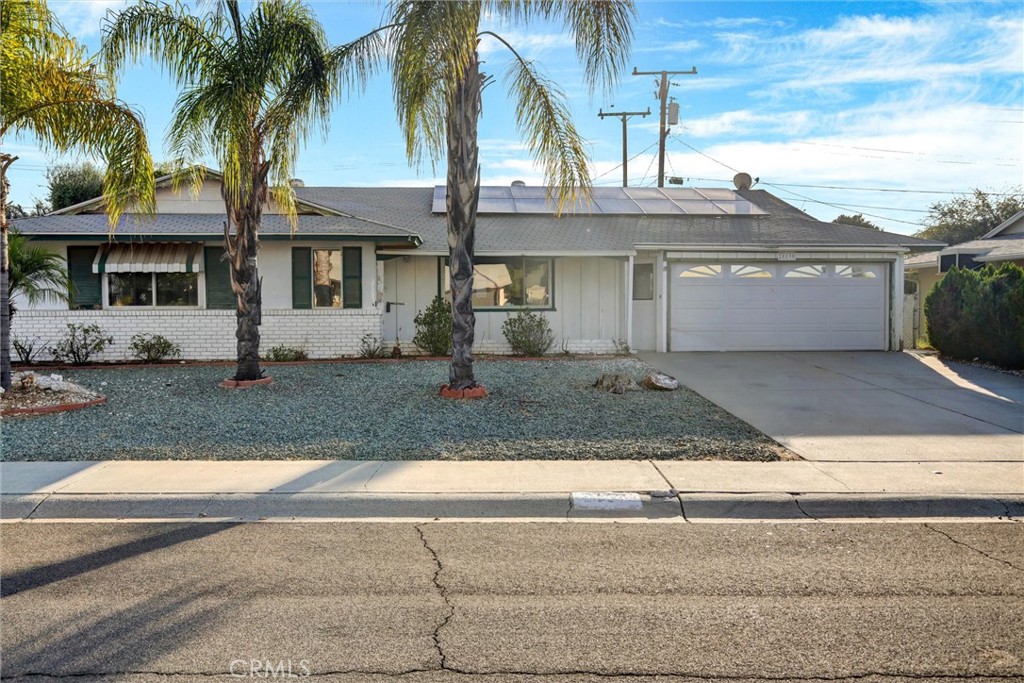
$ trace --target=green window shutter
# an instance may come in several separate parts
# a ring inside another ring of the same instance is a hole
[[[344,247],[342,260],[343,286],[343,300],[345,308],[362,308],[362,247]]]
[[[231,289],[230,282],[230,266],[227,260],[222,259],[222,255],[225,253],[223,247],[205,247],[204,252],[204,259],[206,290],[206,309],[232,310],[236,309],[236,298]]]
[[[69,278],[73,286],[70,308],[75,309],[88,309],[100,307],[102,298],[101,275],[92,272],[92,266],[98,251],[98,247],[67,247],[67,261]]]
[[[312,257],[310,248],[297,247],[292,249],[292,303],[293,309],[312,309]]]

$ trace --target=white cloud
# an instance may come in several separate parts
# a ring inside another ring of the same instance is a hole
[[[103,19],[109,10],[117,11],[129,5],[126,0],[79,0],[75,1],[55,0],[48,5],[71,35],[79,39],[91,37],[99,34]]]

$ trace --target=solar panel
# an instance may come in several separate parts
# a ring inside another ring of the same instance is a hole
[[[680,214],[684,213],[683,209],[674,202],[663,197],[656,199],[639,198],[635,200],[636,204],[640,207],[643,213],[650,215],[659,215]]]
[[[485,197],[481,196],[478,205],[478,213],[508,214],[517,212],[515,202],[511,197],[505,198]]]
[[[696,191],[710,200],[742,200],[734,191],[727,189],[705,188],[700,188]]]
[[[623,198],[613,199],[602,198],[595,199],[595,203],[602,213],[609,214],[641,214],[643,212],[636,202],[631,199],[621,199]]]
[[[629,215],[668,216],[682,214],[708,216],[743,215],[766,215],[765,211],[732,190],[721,188],[706,188],[600,187],[593,189],[590,201],[580,198],[565,207],[565,214],[581,216],[592,215]],[[488,214],[554,214],[557,209],[557,198],[548,197],[548,188],[539,186],[487,186],[480,188],[478,212]],[[446,187],[437,185],[434,189],[432,212],[443,214],[446,210]]]

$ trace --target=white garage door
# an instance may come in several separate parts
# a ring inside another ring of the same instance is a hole
[[[886,311],[886,264],[840,263],[673,263],[670,269],[670,351],[814,350],[885,350]]]

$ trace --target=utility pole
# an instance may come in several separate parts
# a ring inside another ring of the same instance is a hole
[[[628,164],[627,141],[627,121],[629,117],[636,116],[646,117],[651,113],[649,108],[644,112],[603,112],[603,109],[599,111],[598,117],[602,119],[611,116],[621,118],[622,128],[622,160],[623,180],[622,187],[628,187]]]
[[[669,75],[697,75],[697,68],[693,67],[688,71],[664,71],[639,72],[635,66],[632,75],[636,76],[645,75],[653,75],[660,76],[660,82],[656,81],[659,87],[656,95],[660,102],[659,162],[658,171],[658,188],[664,187],[665,171],[665,142],[670,129],[666,126],[668,100],[669,80]]]

